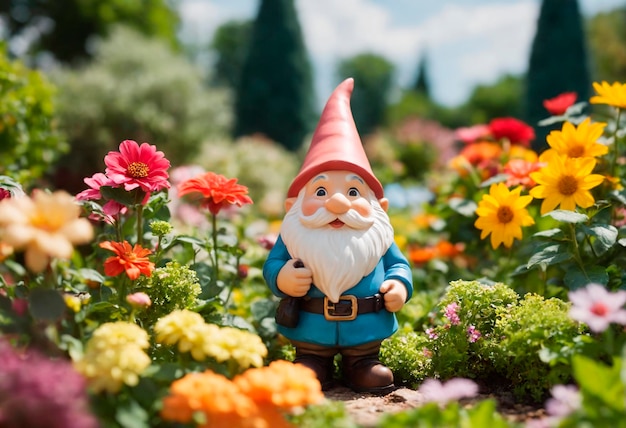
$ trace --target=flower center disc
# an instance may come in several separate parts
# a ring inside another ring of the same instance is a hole
[[[514,214],[510,207],[506,206],[503,206],[498,209],[497,214],[498,221],[501,223],[508,223],[512,221],[514,216]]]
[[[127,171],[130,176],[134,178],[144,178],[148,176],[149,171],[149,167],[145,163],[139,162],[133,162],[128,165]]]
[[[578,189],[578,182],[574,177],[569,175],[565,175],[559,180],[558,185],[559,194],[566,195],[568,196],[574,194]]]

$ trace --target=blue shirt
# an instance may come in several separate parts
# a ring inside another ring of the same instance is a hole
[[[349,321],[325,320],[324,315],[301,311],[298,325],[293,329],[278,324],[278,331],[289,339],[325,346],[355,346],[374,341],[381,341],[391,335],[399,328],[395,314],[384,309],[380,311],[358,315],[354,320]],[[357,297],[369,297],[379,292],[379,288],[385,280],[392,279],[398,280],[404,284],[407,290],[407,302],[413,294],[412,273],[407,260],[394,242],[370,274],[364,277],[350,289],[346,291],[343,295],[353,295]],[[263,274],[266,282],[273,293],[280,298],[288,296],[278,289],[277,282],[278,273],[291,257],[280,235],[275,245],[270,252],[263,266]],[[313,284],[306,295],[313,298],[324,297],[323,293]]]

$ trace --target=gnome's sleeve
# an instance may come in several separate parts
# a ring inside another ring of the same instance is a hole
[[[383,257],[383,261],[385,270],[385,280],[393,279],[398,280],[404,284],[407,290],[407,302],[412,296],[413,291],[412,276],[412,271],[406,258],[394,242],[392,245]]]
[[[273,294],[279,297],[287,297],[287,295],[278,289],[277,282],[277,278],[280,271],[287,261],[292,258],[287,249],[281,237],[279,236],[274,246],[271,250],[263,266],[263,275],[266,282]]]

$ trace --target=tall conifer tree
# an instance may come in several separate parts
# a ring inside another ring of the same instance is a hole
[[[421,54],[419,62],[417,76],[415,82],[413,86],[413,90],[427,98],[430,98],[430,82],[428,76],[428,62],[426,54]]]
[[[316,114],[312,70],[304,42],[293,0],[261,0],[259,11],[253,26],[248,53],[244,62],[237,91],[235,107],[236,117],[234,131],[235,137],[260,133],[293,151],[297,150],[314,127]]]
[[[549,116],[543,105],[543,101],[565,92],[572,91],[578,93],[578,100],[588,100],[591,87],[585,35],[581,16],[577,0],[543,0],[532,45],[526,81],[525,114],[526,121],[535,128],[536,136],[533,146],[536,151],[541,151],[547,147],[546,137],[550,130],[558,127],[537,126],[539,121]]]

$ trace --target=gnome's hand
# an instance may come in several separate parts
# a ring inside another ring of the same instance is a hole
[[[408,296],[406,287],[403,283],[397,280],[392,279],[384,281],[379,290],[384,296],[384,300],[385,308],[390,312],[397,312],[402,308]]]
[[[277,285],[280,290],[289,296],[296,297],[300,297],[305,296],[312,284],[312,272],[298,259],[291,259],[283,266],[278,275],[277,280]]]

